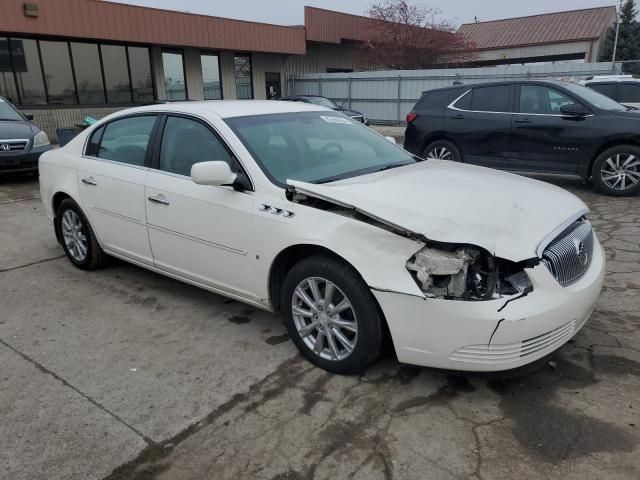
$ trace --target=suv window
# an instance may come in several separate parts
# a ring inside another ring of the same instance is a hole
[[[156,120],[156,115],[146,115],[125,118],[113,121],[95,131],[89,143],[88,150],[96,151],[95,156],[101,158],[144,167],[150,137]],[[94,138],[100,142],[96,149]]]
[[[520,90],[520,96],[519,109],[520,113],[539,114],[560,114],[562,106],[576,103],[572,98],[554,89],[545,86],[533,85],[521,85]]]
[[[619,97],[618,101],[621,103],[640,103],[640,83],[621,83],[619,86]]]
[[[471,110],[483,112],[509,112],[509,107],[510,85],[499,85],[497,86],[481,87],[473,89],[471,103]]]
[[[615,83],[587,83],[586,86],[612,99],[616,100],[617,94],[616,96],[617,84]]]
[[[232,170],[237,171],[234,158],[215,134],[207,127],[200,122],[182,117],[171,116],[167,118],[162,139],[160,157],[160,170],[190,177],[192,164],[208,161],[223,161],[228,162]]]

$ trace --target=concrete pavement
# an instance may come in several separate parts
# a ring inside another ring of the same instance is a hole
[[[588,326],[555,356],[552,364],[533,374],[506,381],[484,376],[462,377],[399,365],[390,354],[361,377],[340,377],[318,370],[300,358],[277,317],[117,261],[99,272],[81,272],[63,258],[37,198],[37,182],[12,179],[0,182],[0,458],[0,478],[13,479],[201,479],[322,479],[326,478],[385,479],[507,479],[640,479],[640,198],[616,199],[601,196],[579,181],[550,179],[580,196],[593,208],[592,219],[609,258],[606,287]]]

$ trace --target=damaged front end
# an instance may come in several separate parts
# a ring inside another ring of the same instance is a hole
[[[524,270],[526,262],[517,263],[496,258],[479,248],[471,246],[454,246],[440,245],[436,246],[427,245],[413,256],[406,264],[407,269],[427,298],[436,298],[448,300],[479,301],[493,300],[531,292],[533,288],[528,276]]]

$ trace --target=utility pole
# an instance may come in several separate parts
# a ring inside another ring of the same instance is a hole
[[[621,19],[621,13],[623,5],[624,0],[620,0],[620,5],[617,11],[616,30],[615,38],[614,43],[612,59],[612,63],[615,63],[616,59],[617,49]]]

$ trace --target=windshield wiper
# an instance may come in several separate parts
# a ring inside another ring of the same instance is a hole
[[[397,168],[405,166],[410,165],[409,163],[404,163],[400,164],[393,164],[387,165],[375,171],[376,172],[381,172]]]

